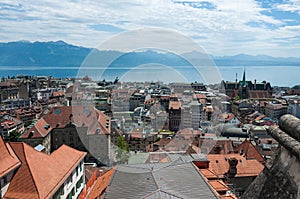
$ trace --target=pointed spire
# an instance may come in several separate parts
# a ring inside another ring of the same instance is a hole
[[[243,82],[246,82],[245,73],[245,67],[244,69],[243,78]]]

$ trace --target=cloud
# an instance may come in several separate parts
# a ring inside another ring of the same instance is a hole
[[[298,0],[286,0],[288,1],[284,1],[286,2],[282,4],[277,4],[273,7],[275,8],[282,11],[285,11],[295,13],[293,12],[300,14],[300,1]]]
[[[287,49],[283,53],[288,56],[300,56],[300,50],[297,45],[279,39],[288,36],[297,38],[300,34],[293,30],[298,27],[286,21],[291,20],[300,22],[299,18],[282,19],[273,14],[274,9],[284,12],[293,12],[298,13],[300,6],[298,1],[288,1],[284,3],[276,3],[272,6],[266,6],[254,0],[234,0],[230,1],[222,0],[191,0],[187,1],[165,0],[131,0],[97,1],[88,0],[74,1],[44,0],[43,2],[31,0],[3,0],[0,5],[0,24],[1,30],[0,35],[1,41],[22,40],[38,41],[63,40],[72,44],[90,47],[96,47],[101,43],[123,31],[140,29],[146,27],[161,28],[175,31],[193,39],[202,47],[211,54],[223,55],[243,53],[278,55],[282,48]],[[276,43],[273,42],[276,37]]]

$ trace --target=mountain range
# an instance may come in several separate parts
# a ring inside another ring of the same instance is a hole
[[[244,54],[240,54],[232,56],[215,56],[211,55],[207,56],[201,53],[197,52],[190,52],[179,55],[167,52],[161,52],[154,50],[149,50],[138,52],[131,52],[125,53],[117,51],[105,51],[68,44],[63,41],[35,42],[21,41],[15,41],[17,42],[0,43],[0,66],[14,66],[23,67],[37,66],[46,67],[50,66],[65,67],[79,67],[84,60],[91,52],[95,55],[101,57],[119,57],[111,64],[113,65],[123,67],[130,67],[144,64],[155,63],[170,66],[186,66],[191,64],[182,57],[194,59],[202,59],[204,55],[206,58],[210,56],[217,66],[300,66],[300,58],[288,57],[289,58],[275,57],[264,55],[259,55],[255,56]]]

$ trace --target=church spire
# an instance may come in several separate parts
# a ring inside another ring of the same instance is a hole
[[[244,69],[243,78],[243,82],[246,82],[245,73],[245,67]]]

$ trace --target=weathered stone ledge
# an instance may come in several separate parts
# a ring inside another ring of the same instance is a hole
[[[288,114],[286,114],[280,118],[279,125],[280,129],[281,129],[295,139],[299,142],[300,140],[300,119],[292,115]]]
[[[289,135],[285,132],[280,129],[281,128],[275,127],[270,127],[267,131],[273,138],[277,140],[280,145],[281,145],[289,151],[297,158],[300,160],[300,145],[299,141],[298,141],[294,138]]]

